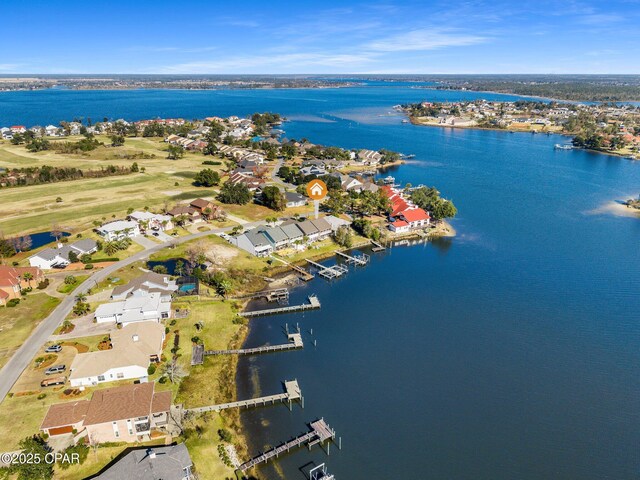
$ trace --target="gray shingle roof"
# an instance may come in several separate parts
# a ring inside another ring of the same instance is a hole
[[[192,462],[185,444],[181,443],[173,446],[165,446],[133,450],[94,479],[99,480],[120,480],[124,479],[137,480],[181,480],[186,477],[184,469],[192,467]],[[151,457],[154,452],[155,458]]]

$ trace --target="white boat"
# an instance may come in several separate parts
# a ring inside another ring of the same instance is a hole
[[[396,179],[392,176],[388,176],[384,178],[383,181],[386,184],[394,184],[395,180]]]
[[[573,145],[567,144],[555,144],[554,148],[560,150],[571,150],[575,147]]]

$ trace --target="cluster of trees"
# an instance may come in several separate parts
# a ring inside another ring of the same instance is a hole
[[[111,165],[106,166],[96,170],[84,170],[73,167],[56,167],[45,165],[38,167],[15,168],[4,171],[0,175],[0,184],[4,184],[7,186],[21,186],[43,184],[85,178],[100,178],[109,176],[126,175],[136,170],[138,164],[134,164],[136,167],[126,167]]]
[[[277,186],[267,186],[262,189],[262,195],[261,200],[263,205],[276,211],[283,211],[286,207],[286,199],[284,195]]]
[[[345,248],[351,248],[353,245],[353,237],[351,233],[351,229],[347,226],[340,226],[334,235],[334,241],[339,245]]]
[[[359,218],[354,220],[352,224],[352,228],[361,235],[367,238],[371,239],[375,241],[379,241],[382,235],[382,233],[379,228],[375,227],[369,219]]]
[[[422,187],[413,191],[410,198],[414,204],[430,213],[431,218],[437,221],[446,218],[452,218],[457,214],[457,210],[452,202],[441,198],[438,190],[432,187]]]
[[[258,136],[267,133],[268,127],[279,123],[282,121],[281,116],[277,113],[266,112],[264,113],[255,113],[250,117],[255,127],[255,132]]]
[[[386,195],[380,190],[376,192],[366,191],[359,192],[351,191],[346,193],[338,189],[330,189],[328,193],[328,198],[322,203],[323,209],[335,215],[340,215],[348,212],[354,214],[363,216],[380,215],[387,215],[391,210],[390,202]]]
[[[184,157],[185,153],[185,150],[183,146],[179,145],[169,145],[167,148],[167,158],[173,160],[177,160]]]
[[[248,203],[252,200],[252,195],[247,186],[241,183],[233,184],[230,182],[225,182],[221,188],[218,196],[218,200],[226,204],[236,204],[243,205]]]
[[[351,158],[351,152],[348,150],[333,146],[328,147],[324,147],[315,145],[306,151],[306,155],[314,158],[325,159],[333,159],[346,161]]]
[[[0,232],[0,259],[12,257],[14,255],[18,252],[22,252],[31,250],[32,245],[32,241],[31,236],[27,235],[9,238],[4,238]]]
[[[220,176],[219,173],[211,169],[207,168],[202,170],[195,175],[194,180],[194,185],[198,186],[211,187],[219,184],[220,180]]]

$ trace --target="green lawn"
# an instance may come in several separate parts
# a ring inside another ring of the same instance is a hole
[[[75,283],[69,284],[63,282],[57,289],[58,293],[68,294],[74,291],[89,275],[74,275],[71,273],[69,274],[75,277],[76,281]]]
[[[16,307],[0,307],[0,367],[4,366],[10,357],[17,348],[24,343],[38,323],[48,316],[51,311],[59,304],[60,300],[52,297],[44,293],[31,293],[22,298],[20,302]]]

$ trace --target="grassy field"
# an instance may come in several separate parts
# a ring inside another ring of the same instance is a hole
[[[49,314],[58,304],[61,300],[51,297],[44,293],[31,293],[21,299],[20,303],[15,307],[10,308],[6,307],[0,308],[0,345],[2,346],[0,352],[0,368],[7,362],[15,350],[26,341],[32,331],[42,319],[46,318]]]
[[[69,284],[63,282],[57,289],[58,293],[68,294],[74,291],[89,275],[73,275],[77,281],[75,283]]]
[[[127,138],[124,146],[114,148],[105,146],[84,154],[58,154],[51,151],[33,153],[20,146],[12,145],[8,142],[0,142],[0,167],[8,168],[45,165],[97,169],[110,164],[130,167],[134,161],[146,171],[122,176],[78,180],[31,186],[0,189],[0,230],[6,235],[37,232],[49,229],[53,221],[73,231],[83,230],[92,227],[92,221],[124,216],[128,208],[144,208],[159,209],[202,196],[211,196],[214,192],[210,189],[194,187],[192,183],[193,175],[203,168],[204,155],[197,153],[187,153],[184,158],[177,160],[166,159],[166,144],[159,138]],[[123,158],[142,153],[155,158]],[[96,137],[106,143],[110,141],[105,137]],[[220,165],[206,168],[221,169]],[[55,201],[59,196],[63,202]]]

